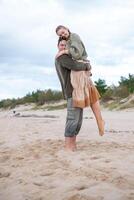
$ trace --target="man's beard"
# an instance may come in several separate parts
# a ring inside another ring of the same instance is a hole
[[[63,40],[67,40],[68,39],[64,36],[59,37]]]

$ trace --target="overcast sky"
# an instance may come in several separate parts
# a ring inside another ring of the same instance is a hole
[[[93,81],[98,80],[98,78],[105,79],[108,86],[109,85],[114,84],[116,85],[120,79],[120,76],[128,77],[128,73],[134,74],[134,22],[134,0],[70,0],[0,0],[0,99],[25,96],[29,92],[35,91],[38,89],[44,90],[49,88],[54,89],[61,89],[60,86],[55,69],[54,63],[55,55],[57,51],[57,41],[58,37],[55,33],[55,28],[60,24],[67,26],[73,32],[77,33],[81,38],[84,43],[88,53],[88,57],[91,62],[92,67]]]

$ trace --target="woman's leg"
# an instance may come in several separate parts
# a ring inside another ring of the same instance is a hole
[[[101,112],[99,100],[97,101],[93,104],[92,103],[91,108],[95,116],[97,123],[99,131],[100,136],[103,136],[104,134],[104,125],[105,123],[102,117]]]

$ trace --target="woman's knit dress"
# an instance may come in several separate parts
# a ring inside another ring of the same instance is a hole
[[[86,71],[71,71],[71,83],[73,87],[73,91],[72,95],[73,101],[73,106],[76,107],[82,108],[90,106],[95,103],[95,102],[99,100],[100,96],[98,91],[94,85],[93,84],[91,80]]]

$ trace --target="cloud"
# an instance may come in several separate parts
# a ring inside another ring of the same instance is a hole
[[[55,29],[57,25],[62,24],[68,26],[72,32],[75,32],[79,34],[85,45],[93,67],[94,81],[98,78],[105,78],[108,84],[117,83],[121,75],[127,76],[130,73],[134,73],[133,45],[134,41],[134,30],[133,25],[134,11],[133,13],[134,4],[134,0],[114,0],[108,1],[104,0],[84,1],[51,0],[47,1],[39,0],[2,0],[0,3],[0,76],[5,78],[0,80],[2,81],[0,90],[1,98],[9,96],[22,96],[26,92],[35,90],[39,88],[56,88],[60,89],[60,85],[54,68],[54,60],[57,49],[57,40],[58,38],[55,33]],[[9,87],[11,80],[16,87]]]
[[[0,99],[7,98],[11,98],[15,97],[15,98],[24,96],[28,93],[34,91],[35,91],[38,89],[42,90],[51,88],[52,89],[56,89],[60,87],[59,84],[57,76],[55,76],[55,74],[54,70],[50,68],[46,68],[45,70],[42,68],[39,69],[35,68],[36,69],[32,72],[33,74],[31,77],[28,73],[28,75],[21,70],[19,70],[23,72],[20,75],[18,72],[11,74],[9,73],[7,76],[3,75],[0,80],[1,89],[0,90]],[[27,72],[30,73],[31,69]]]
[[[108,85],[112,85],[113,84],[117,86],[121,76],[126,77],[128,77],[129,72],[131,75],[132,68],[127,65],[128,64],[124,64],[122,65],[121,65],[117,67],[113,67],[113,65],[108,65],[107,68],[103,65],[100,65],[93,67],[92,72],[93,76],[93,80],[96,81],[100,78],[100,73],[101,75],[101,79],[102,79],[106,80],[106,84]]]

